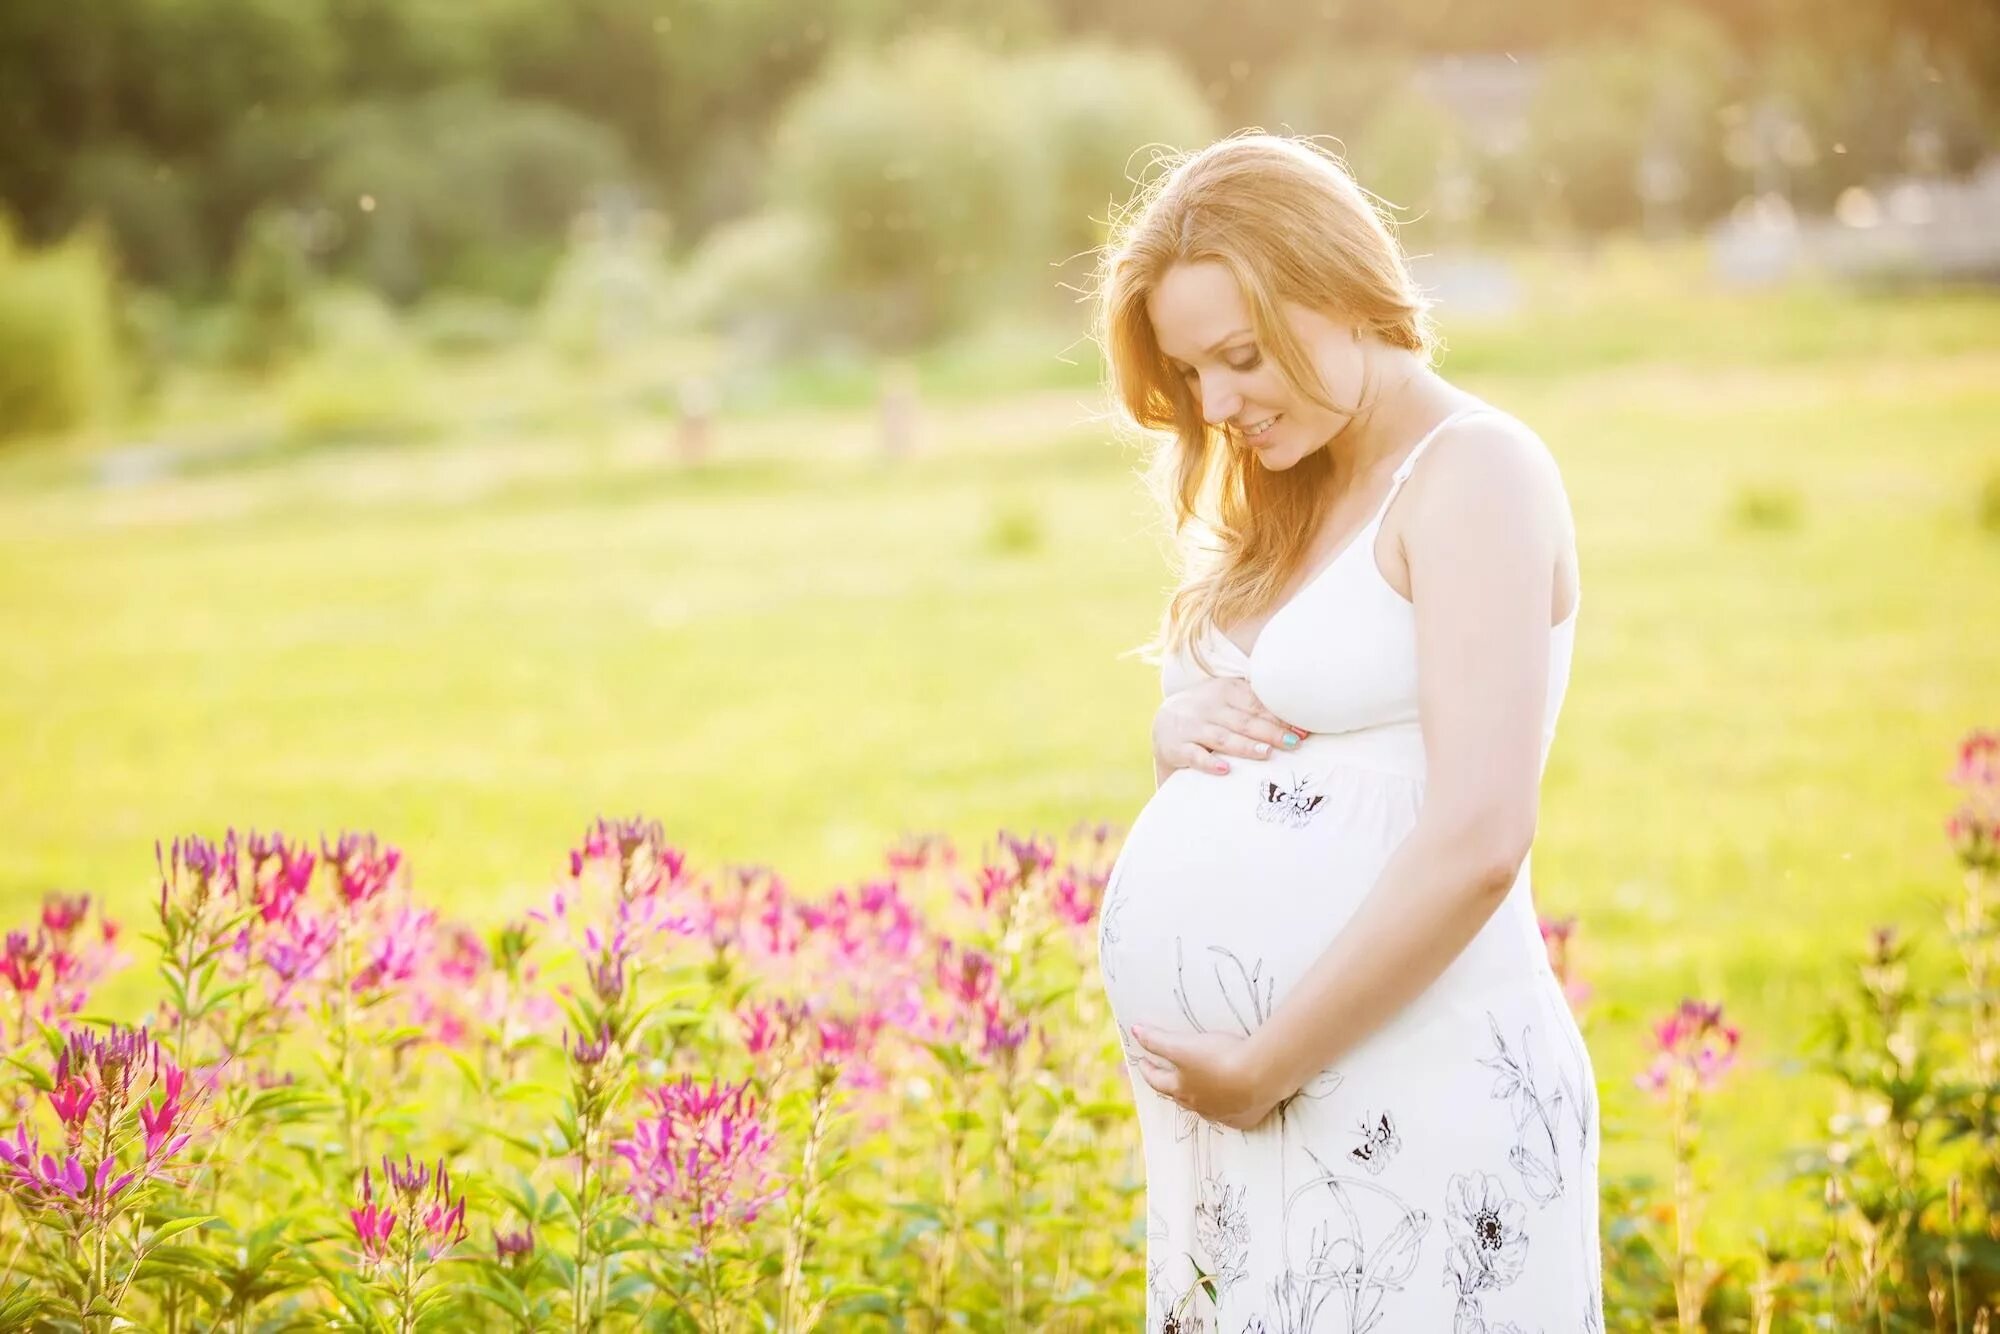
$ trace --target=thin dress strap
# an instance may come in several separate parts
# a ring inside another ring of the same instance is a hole
[[[1493,409],[1484,404],[1473,404],[1453,411],[1435,425],[1422,437],[1393,474],[1391,485],[1376,515],[1377,522],[1386,514],[1390,504],[1413,469],[1420,456],[1429,445],[1445,428],[1461,418]]]

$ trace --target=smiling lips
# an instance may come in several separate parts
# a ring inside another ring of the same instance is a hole
[[[1281,417],[1281,412],[1248,427],[1239,428],[1245,440],[1253,444],[1263,442],[1268,436],[1275,424]]]

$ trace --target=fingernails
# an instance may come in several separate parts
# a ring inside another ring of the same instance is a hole
[[[1260,758],[1268,755],[1270,750],[1269,744],[1259,741],[1254,748],[1257,754]]]
[[[1299,737],[1288,731],[1283,734],[1281,740],[1283,745],[1288,749],[1295,748],[1299,742]]]
[[[1225,762],[1218,762],[1215,771],[1220,774],[1229,772],[1229,765]]]

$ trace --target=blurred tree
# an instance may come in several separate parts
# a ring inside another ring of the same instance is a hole
[[[931,338],[962,321],[1039,253],[1044,206],[1039,196],[1052,162],[1004,62],[953,35],[901,39],[881,52],[848,51],[788,106],[776,133],[770,167],[770,194],[777,202],[806,209],[827,224],[833,285],[854,296],[853,319],[860,332],[885,344],[900,345]]]
[[[1159,149],[1199,149],[1218,133],[1214,115],[1179,63],[1163,53],[1123,50],[1099,43],[1059,47],[1024,57],[1011,67],[1017,102],[1044,154],[1030,192],[1044,209],[1038,228],[1046,239],[1047,269],[1039,290],[1080,289],[1094,267],[1094,251],[1103,244],[1115,208],[1129,199]]]
[[[117,249],[121,274],[131,281],[188,291],[198,284],[206,268],[201,223],[193,191],[185,174],[171,163],[136,147],[109,144],[81,151],[70,165],[61,212],[68,217],[93,219],[103,226]]]
[[[112,264],[97,234],[85,228],[56,246],[32,251],[16,243],[9,223],[0,216],[0,439],[66,431],[88,422],[108,406],[118,388],[117,343],[114,318]]]
[[[300,218],[288,210],[268,207],[253,216],[233,267],[231,288],[232,352],[238,363],[259,370],[272,368],[305,345],[309,338],[308,308],[314,279],[302,239]]]

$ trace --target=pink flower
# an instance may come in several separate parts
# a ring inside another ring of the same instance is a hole
[[[149,1166],[161,1160],[175,1156],[188,1143],[190,1136],[183,1128],[190,1118],[190,1109],[181,1103],[185,1080],[184,1071],[163,1058],[159,1063],[157,1082],[161,1094],[157,1102],[140,1104],[138,1114],[144,1133],[145,1157]]]
[[[396,1213],[386,1206],[375,1202],[370,1171],[364,1167],[361,1207],[350,1210],[350,1219],[365,1261],[372,1264],[384,1262],[390,1255],[389,1245],[397,1223]]]
[[[1957,856],[1970,871],[2000,871],[2000,732],[1974,731],[1963,741],[1950,781],[1965,792],[1965,800],[1945,822],[1945,832]]]
[[[946,939],[939,942],[935,971],[936,981],[947,999],[963,1005],[977,1007],[997,991],[998,975],[992,958],[981,950]]]
[[[315,855],[300,842],[288,841],[282,834],[260,835],[253,831],[248,842],[252,884],[251,900],[263,922],[268,923],[288,918],[309,889],[316,864]]]
[[[1698,1088],[1712,1086],[1733,1064],[1740,1034],[1736,1027],[1723,1023],[1721,1007],[1685,998],[1675,1012],[1653,1027],[1657,1054],[1650,1068],[1635,1079],[1639,1087],[1658,1093],[1669,1088],[1676,1070],[1686,1070]]]
[[[1077,927],[1087,927],[1096,919],[1105,885],[1103,881],[1094,877],[1081,877],[1071,870],[1057,879],[1052,903],[1058,919]]]
[[[893,870],[921,872],[935,865],[948,868],[956,864],[957,852],[948,839],[940,834],[907,834],[886,853],[885,860]]]
[[[59,1059],[58,1073],[55,1085],[48,1095],[52,1107],[61,1121],[73,1147],[80,1143],[84,1127],[84,1120],[96,1099],[96,1090],[83,1080],[71,1074],[68,1068],[69,1053],[65,1052]]]
[[[408,1155],[400,1168],[385,1154],[383,1164],[391,1199],[380,1203],[375,1200],[370,1170],[364,1169],[361,1206],[350,1211],[350,1218],[365,1261],[374,1264],[389,1258],[398,1219],[407,1218],[428,1259],[435,1261],[466,1236],[464,1198],[454,1196],[445,1162],[440,1158],[434,1174],[427,1164],[414,1163]]]
[[[171,902],[193,916],[200,916],[212,900],[219,896],[234,896],[237,889],[237,875],[240,856],[237,835],[233,829],[226,834],[223,845],[219,848],[209,840],[195,836],[175,840],[169,853],[156,839],[156,862],[162,875],[161,898],[163,907]]]
[[[737,1019],[742,1028],[745,1047],[749,1055],[756,1056],[785,1049],[809,1015],[811,1007],[780,999],[770,1003],[755,1003],[737,1012]]]
[[[378,897],[388,886],[403,862],[400,849],[380,844],[375,835],[344,832],[335,844],[329,845],[322,835],[321,855],[328,864],[334,867],[338,891],[343,902],[352,908]]]
[[[630,1138],[614,1142],[613,1150],[626,1160],[632,1172],[631,1193],[649,1221],[663,1211],[691,1222],[697,1233],[697,1254],[705,1254],[716,1229],[724,1225],[747,1226],[785,1190],[766,1170],[777,1140],[761,1121],[761,1110],[748,1084],[696,1083],[690,1074],[646,1092],[657,1115],[638,1118]]]
[[[38,933],[33,939],[24,932],[16,930],[8,933],[5,940],[4,953],[0,953],[0,978],[4,978],[18,994],[34,992],[39,985],[42,974],[41,964],[48,947],[46,937]]]
[[[1972,732],[1962,741],[1958,758],[1951,781],[1971,793],[2000,793],[2000,732],[1980,729]]]
[[[51,1154],[40,1151],[32,1132],[25,1122],[17,1126],[14,1140],[0,1139],[0,1163],[10,1169],[3,1182],[25,1208],[53,1208],[98,1221],[109,1215],[111,1202],[135,1180],[133,1172],[118,1173],[114,1158],[104,1157],[93,1171],[73,1152],[59,1161]]]
[[[496,1230],[494,1234],[495,1257],[509,1268],[520,1268],[532,1255],[535,1246],[532,1222],[528,1222],[521,1231],[502,1234]]]
[[[85,920],[91,900],[89,895],[69,896],[58,893],[51,893],[45,897],[41,920],[43,928],[60,942],[65,942]]]
[[[414,978],[432,949],[432,932],[437,916],[436,910],[402,908],[375,924],[375,934],[366,941],[364,957],[352,980],[352,990],[358,994],[391,988]]]
[[[1032,1027],[1026,1019],[1014,1021],[998,999],[989,999],[981,1003],[981,1017],[983,1021],[982,1050],[987,1053],[1015,1051],[1024,1043]]]

